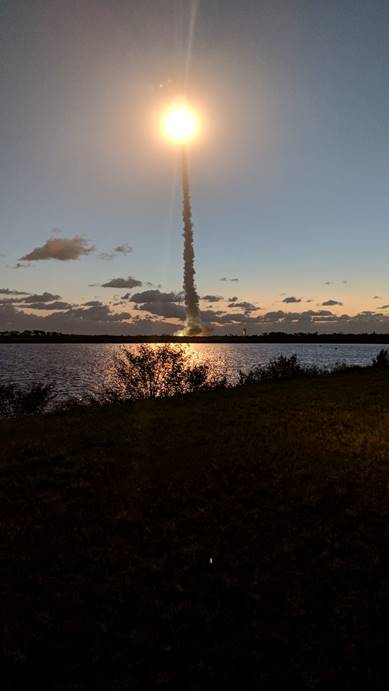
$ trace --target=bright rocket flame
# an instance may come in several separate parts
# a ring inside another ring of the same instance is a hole
[[[196,135],[198,130],[198,122],[194,113],[185,106],[180,106],[169,112],[165,118],[164,127],[166,134],[173,139],[179,142],[183,142],[188,141]]]

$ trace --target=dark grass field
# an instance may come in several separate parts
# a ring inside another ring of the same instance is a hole
[[[1,519],[1,590],[2,654],[1,689],[49,691],[167,689],[198,691],[209,689],[258,690],[293,689],[387,689],[389,682],[389,373],[369,369],[326,377],[254,386],[169,400],[74,412],[0,423]]]

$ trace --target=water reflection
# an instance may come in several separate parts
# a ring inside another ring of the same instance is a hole
[[[109,378],[113,358],[120,353],[121,348],[136,349],[137,345],[103,344],[0,344],[0,379],[5,380],[11,379],[20,384],[31,382],[55,382],[59,398],[65,400],[71,397],[98,393]],[[372,359],[384,345],[367,344],[244,344],[184,344],[184,348],[193,361],[199,363],[208,361],[217,374],[225,373],[230,381],[235,382],[239,368],[246,371],[252,367],[265,363],[281,354],[290,356],[295,352],[303,364],[313,364],[329,368],[338,362],[363,365],[369,364]]]

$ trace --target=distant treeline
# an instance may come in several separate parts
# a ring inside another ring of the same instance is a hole
[[[34,342],[41,343],[366,343],[389,344],[389,334],[366,333],[358,334],[347,334],[341,333],[321,334],[317,332],[303,333],[270,332],[258,335],[245,336],[227,335],[218,336],[214,335],[193,337],[177,336],[165,334],[159,335],[138,335],[134,336],[122,335],[92,335],[64,334],[57,332],[31,331],[2,331],[0,335],[0,343],[30,343]]]

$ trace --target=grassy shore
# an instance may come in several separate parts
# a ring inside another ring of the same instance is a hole
[[[367,369],[324,377],[243,387],[176,399],[81,410],[49,416],[0,422],[1,534],[2,688],[16,690],[93,691],[171,689],[178,691],[312,689],[386,689],[388,685],[389,549],[389,372]]]

